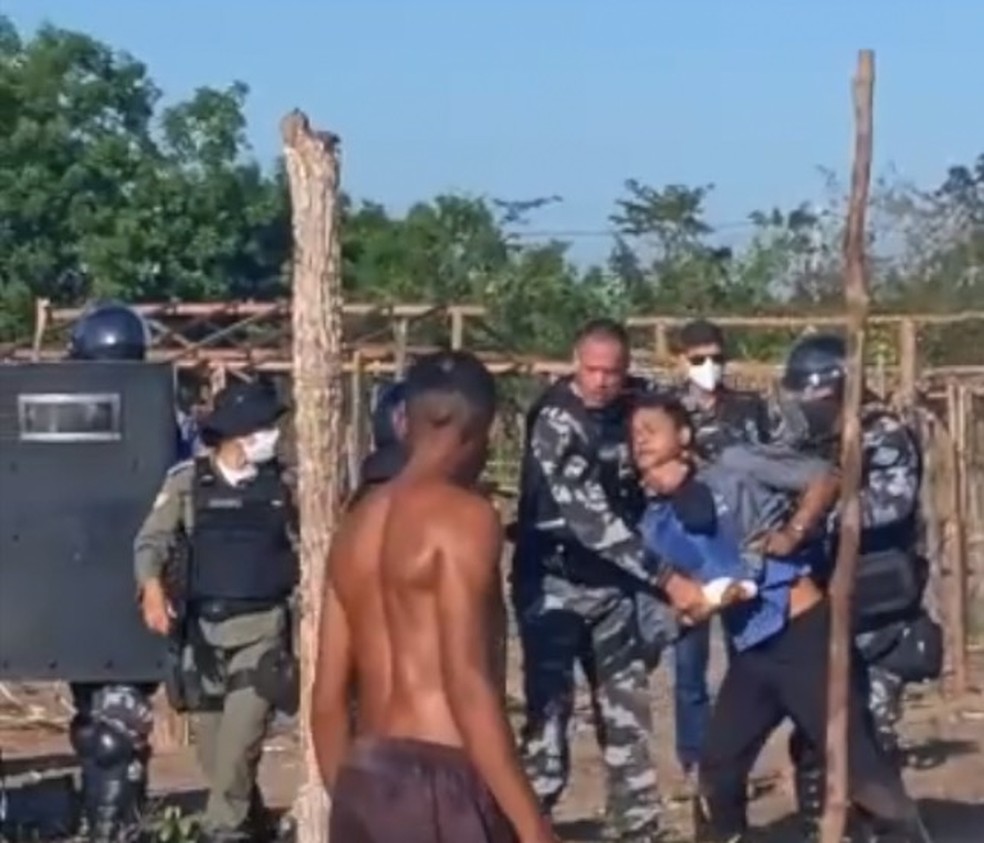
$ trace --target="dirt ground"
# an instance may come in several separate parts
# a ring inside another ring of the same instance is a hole
[[[905,774],[911,789],[920,801],[936,843],[980,843],[984,838],[984,754],[980,752],[984,734],[984,696],[977,692],[957,701],[944,699],[934,687],[914,689],[908,702],[904,733],[912,763]],[[64,720],[68,712],[59,686],[6,686],[8,694],[0,698],[0,748],[8,790],[8,815],[30,816],[42,811],[48,816],[66,808],[57,802],[65,774],[75,771],[63,727],[44,723],[25,724],[24,718]],[[574,773],[558,817],[562,839],[570,841],[602,840],[603,773],[585,699],[581,699],[575,724]],[[757,764],[754,776],[759,792],[751,807],[752,822],[765,830],[763,840],[796,843],[800,838],[791,822],[792,801],[785,755],[786,727],[776,733]],[[689,838],[689,807],[677,799],[682,784],[674,765],[669,660],[654,673],[653,707],[658,725],[653,738],[666,805],[664,822],[682,841]],[[201,805],[203,794],[192,747],[154,757],[150,781],[156,798],[178,803],[190,811]],[[269,740],[261,767],[261,784],[270,807],[286,807],[290,802],[300,774],[293,731],[287,723]],[[512,708],[519,715],[519,662],[513,651],[509,679]],[[720,677],[723,659],[719,651],[714,658],[713,678]],[[983,675],[984,659],[977,659],[975,675]]]

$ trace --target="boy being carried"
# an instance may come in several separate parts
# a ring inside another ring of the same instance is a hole
[[[632,447],[642,481],[653,498],[641,528],[650,550],[721,594],[722,618],[733,652],[714,708],[700,763],[698,825],[716,841],[739,843],[746,833],[747,778],[759,753],[774,729],[789,716],[817,747],[825,745],[829,608],[825,597],[810,576],[824,555],[823,524],[838,491],[837,475],[827,463],[777,446],[735,446],[725,449],[713,466],[698,469],[689,452],[692,433],[685,408],[671,397],[643,395],[632,417]],[[862,674],[854,672],[848,708],[850,799],[865,814],[926,840],[915,805],[906,794],[899,773],[877,745],[865,702]]]

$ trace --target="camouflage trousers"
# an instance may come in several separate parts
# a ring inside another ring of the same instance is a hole
[[[568,783],[570,771],[570,734],[575,696],[575,666],[579,663],[590,688],[594,724],[607,772],[607,810],[610,826],[620,835],[647,835],[658,829],[659,802],[649,741],[653,726],[650,704],[648,670],[641,656],[635,604],[631,597],[616,589],[587,589],[560,581],[548,582],[539,593],[515,602],[523,655],[526,720],[522,735],[522,754],[526,772],[545,809],[552,810]]]
[[[904,683],[899,677],[876,665],[869,665],[867,669],[868,687],[868,707],[871,714],[877,742],[883,751],[892,758],[897,757],[899,748],[897,725],[901,717]],[[814,747],[807,745],[798,730],[793,732],[790,739],[790,755],[795,767],[795,786],[798,809],[809,827],[816,827],[822,814],[825,789],[825,771],[821,755]]]

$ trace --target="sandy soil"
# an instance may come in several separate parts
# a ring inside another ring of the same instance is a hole
[[[905,774],[912,790],[919,799],[937,843],[980,843],[984,838],[984,755],[980,751],[984,735],[984,696],[976,693],[958,700],[944,699],[934,687],[915,689],[907,706],[904,734],[913,764]],[[0,742],[9,791],[10,813],[35,814],[41,808],[49,818],[66,808],[59,800],[60,777],[75,770],[63,728],[40,722],[25,724],[25,704],[38,720],[64,718],[67,712],[59,686],[6,686],[19,706],[9,698],[0,700]],[[603,798],[603,774],[585,699],[581,700],[575,726],[573,777],[559,814],[563,839],[573,841],[601,840],[603,832],[599,819]],[[798,837],[788,817],[793,807],[784,748],[787,732],[785,727],[774,736],[756,766],[755,779],[761,792],[751,805],[754,824],[767,830],[764,840],[797,842]],[[666,803],[665,824],[682,840],[689,839],[689,807],[674,799],[681,787],[672,752],[672,708],[669,695],[667,664],[654,673],[653,705],[658,725],[653,737]],[[155,756],[151,778],[155,797],[178,802],[190,810],[201,804],[202,790],[192,747]],[[269,740],[261,768],[261,783],[270,806],[288,806],[300,774],[293,731],[288,724]],[[514,710],[518,711],[519,660],[511,653],[510,690]],[[716,653],[714,675],[720,675],[722,658]],[[974,665],[980,677],[984,662]]]

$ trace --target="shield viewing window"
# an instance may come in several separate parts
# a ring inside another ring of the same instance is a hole
[[[121,404],[119,394],[20,394],[17,400],[18,407],[19,437],[21,441],[48,442],[98,442],[117,441],[121,439]]]

